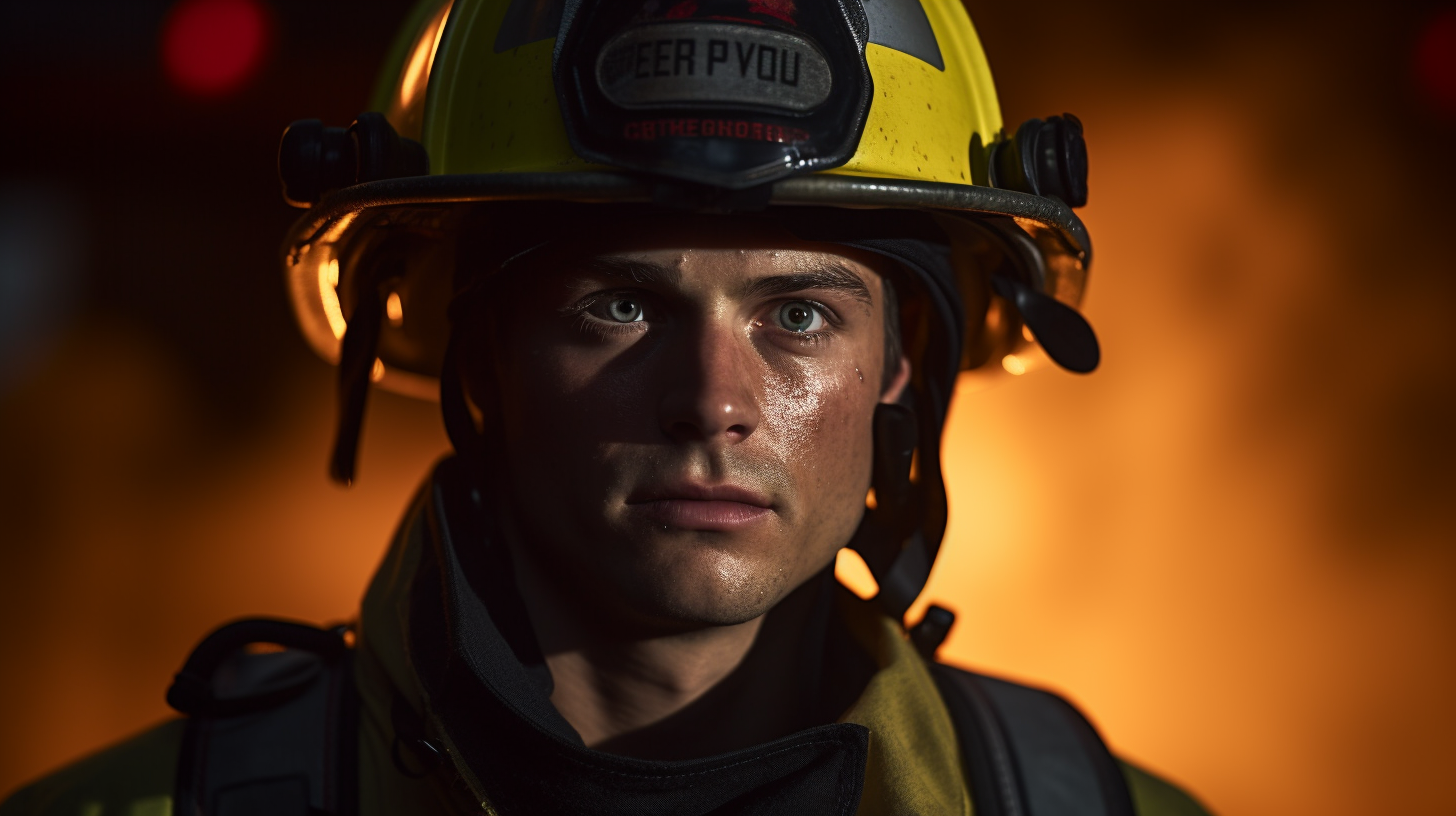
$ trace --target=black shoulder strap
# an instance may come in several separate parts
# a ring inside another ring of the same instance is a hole
[[[250,620],[229,624],[210,635],[193,652],[168,693],[168,703],[190,717],[179,757],[174,812],[179,816],[352,816],[357,813],[357,698],[352,676],[352,658],[341,630],[322,630],[282,621]],[[250,654],[245,647],[258,642],[283,646],[282,650]]]
[[[1056,694],[932,662],[932,673],[954,721],[977,816],[1135,816],[1131,793],[1118,764],[1089,721],[1074,706]]]

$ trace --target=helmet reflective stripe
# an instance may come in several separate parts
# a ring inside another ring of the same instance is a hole
[[[565,0],[511,0],[493,46],[497,54],[526,44],[556,38],[561,22]]]
[[[925,11],[919,0],[863,0],[864,9],[869,22],[869,41],[916,57],[940,70],[945,69],[939,46]]]

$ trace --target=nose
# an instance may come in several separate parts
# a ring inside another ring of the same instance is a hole
[[[675,442],[702,442],[711,444],[732,445],[743,441],[753,433],[760,420],[759,376],[754,362],[758,357],[744,335],[727,326],[706,326],[679,339],[677,353],[672,355],[667,370],[669,381],[660,405],[660,421],[663,432]]]

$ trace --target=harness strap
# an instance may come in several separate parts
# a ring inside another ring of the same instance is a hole
[[[174,803],[176,816],[352,816],[357,813],[357,723],[359,706],[352,675],[352,656],[346,652],[328,657],[298,648],[252,655],[238,648],[206,678],[217,701],[267,699],[273,706],[217,706],[194,712],[187,725],[180,754]]]
[[[178,816],[353,816],[357,813],[357,734],[359,705],[352,675],[352,654],[326,649],[327,657],[301,648],[251,655],[235,643],[230,657],[217,662],[205,679],[193,666],[194,680],[207,680],[211,704],[193,713],[186,730],[178,767],[175,811]],[[1091,724],[1073,705],[1055,694],[931,662],[931,670],[954,723],[977,816],[1136,816],[1128,784],[1114,758]],[[198,652],[217,651],[218,642],[204,641]],[[234,642],[238,629],[219,631]],[[240,705],[266,699],[272,706]]]
[[[1119,765],[1090,722],[1069,701],[1049,692],[934,663],[930,667],[954,722],[977,816],[1136,816],[1130,791]]]

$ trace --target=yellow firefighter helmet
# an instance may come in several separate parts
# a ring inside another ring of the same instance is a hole
[[[1003,360],[1034,342],[1012,292],[992,286],[997,265],[1013,265],[1029,288],[1073,307],[1080,303],[1090,260],[1090,241],[1071,207],[1086,203],[1086,159],[1080,123],[1070,115],[1030,121],[1006,138],[989,67],[970,20],[958,0],[424,0],[414,8],[385,63],[369,113],[347,129],[297,122],[284,136],[279,167],[289,203],[311,208],[289,233],[283,255],[291,299],[303,333],[317,354],[337,364],[356,301],[356,278],[400,234],[437,238],[451,230],[461,203],[510,201],[653,202],[711,210],[818,206],[941,211],[999,225],[989,243],[985,233],[965,237],[962,294],[968,299],[961,368],[999,370]],[[371,372],[385,388],[432,398],[445,348],[453,246],[436,240],[414,242],[412,260],[393,275]],[[1076,370],[1096,366],[1085,354],[1058,361]]]

